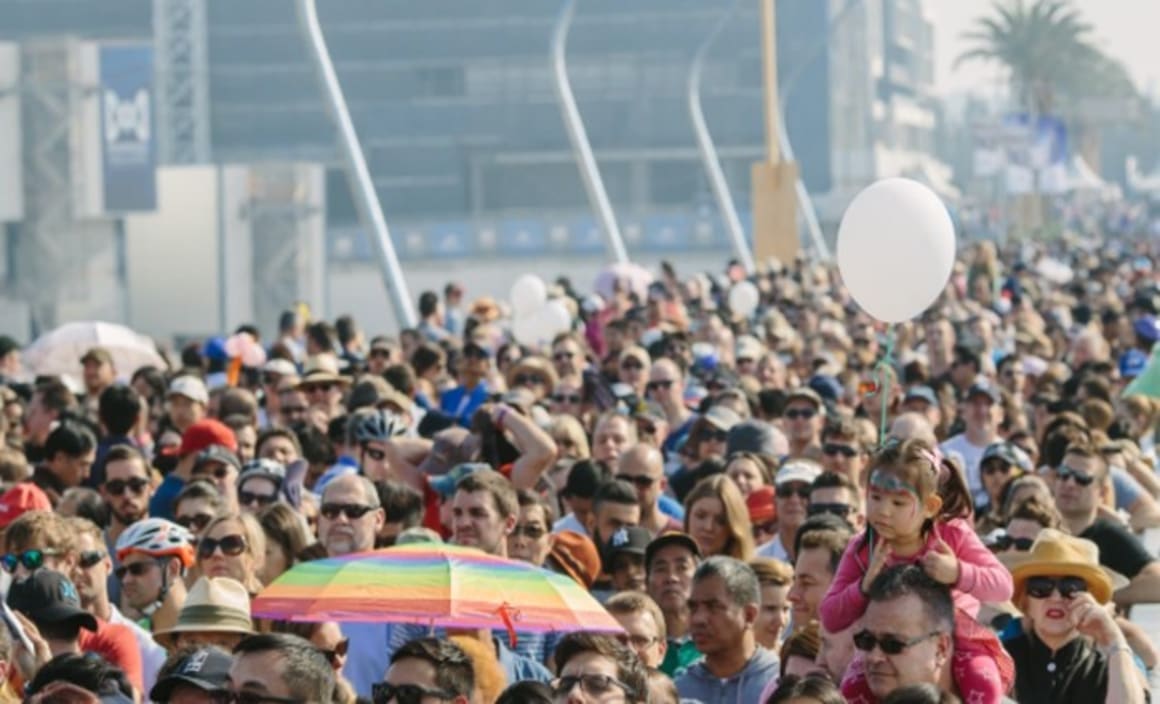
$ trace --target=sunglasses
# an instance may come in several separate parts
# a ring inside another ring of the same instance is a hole
[[[56,556],[60,554],[60,551],[48,549],[43,550],[39,549],[30,549],[20,553],[9,553],[4,555],[0,560],[5,570],[13,573],[18,565],[23,565],[28,571],[34,571],[42,567],[46,556]]]
[[[660,639],[655,636],[647,636],[636,634],[629,634],[625,633],[616,635],[617,640],[623,645],[631,647],[637,650],[643,649],[648,647]]]
[[[986,476],[1001,475],[1006,475],[1010,473],[1011,469],[1011,465],[1003,461],[989,461],[980,468],[981,473]]]
[[[513,381],[515,386],[524,386],[545,385],[546,383],[543,377],[539,375],[529,374],[519,374],[514,377]]]
[[[1077,577],[1061,577],[1057,578],[1040,576],[1028,578],[1025,585],[1027,595],[1040,599],[1047,599],[1054,591],[1058,591],[1064,599],[1072,599],[1077,593],[1088,592],[1088,585],[1084,579]]]
[[[831,514],[846,519],[853,510],[851,506],[839,503],[817,503],[811,502],[807,509],[807,515],[812,516],[824,514]]]
[[[814,418],[817,414],[817,410],[810,408],[788,409],[784,414],[787,419],[792,420],[799,420],[797,419],[808,420]]]
[[[197,550],[199,559],[209,559],[220,548],[223,555],[233,557],[240,555],[248,547],[245,538],[239,534],[225,536],[220,539],[215,539],[204,537],[200,539]]]
[[[517,525],[513,530],[512,537],[524,536],[531,540],[538,540],[544,536],[547,532],[544,527],[536,524],[525,524],[523,525]]]
[[[370,350],[369,357],[373,359],[390,359],[391,354],[389,350],[378,349],[374,350]]]
[[[838,443],[826,443],[823,447],[824,454],[828,456],[834,456],[841,455],[847,458],[855,458],[859,453],[858,449],[851,446]]]
[[[260,507],[266,506],[275,502],[277,498],[277,494],[263,494],[246,491],[239,491],[238,496],[239,506],[249,506],[256,505]]]
[[[490,358],[487,352],[481,349],[473,347],[470,347],[463,350],[462,355],[466,358],[478,360],[486,360]],[[507,361],[511,362],[518,361],[515,359],[510,359]]]
[[[726,442],[729,434],[725,431],[716,429],[714,430],[706,430],[701,432],[701,439],[704,441],[712,441],[722,443]]]
[[[307,406],[282,406],[280,410],[283,415],[289,417],[295,417],[306,414],[309,409]]]
[[[1082,487],[1088,487],[1095,481],[1095,477],[1091,475],[1069,467],[1062,465],[1056,471],[1057,478],[1061,482],[1071,478],[1077,484]]]
[[[340,514],[344,515],[347,519],[352,521],[360,519],[367,514],[377,509],[377,507],[368,506],[356,504],[344,504],[328,503],[321,506],[319,514],[329,520],[336,520]]]
[[[757,524],[753,524],[752,530],[755,535],[768,534],[776,533],[778,525],[776,519],[763,523]]]
[[[398,685],[384,682],[372,685],[372,704],[421,704],[428,697],[443,700],[453,699],[456,695],[446,691],[413,684],[402,684]]]
[[[153,568],[160,565],[158,561],[146,561],[144,562],[138,562],[127,565],[122,565],[115,568],[114,574],[119,581],[123,581],[127,574],[136,577],[142,577]]]
[[[1005,551],[1013,548],[1017,551],[1022,552],[1029,551],[1034,541],[1030,538],[1014,538],[1008,535],[1004,534],[989,541],[989,547],[994,551]]]
[[[88,550],[80,552],[78,562],[79,566],[83,569],[90,569],[102,561],[106,556],[106,552],[99,550]]]
[[[653,485],[656,480],[651,477],[639,475],[618,474],[614,477],[618,480],[630,483],[641,489],[646,489]]]
[[[278,697],[256,692],[226,692],[216,696],[213,700],[215,704],[302,704],[302,700],[290,698]]]
[[[577,676],[566,676],[558,678],[551,683],[553,695],[557,700],[568,695],[579,684],[583,692],[592,697],[601,697],[610,693],[615,689],[620,689],[630,696],[634,694],[633,689],[627,684],[607,675],[593,674],[585,674]]]
[[[347,655],[349,648],[349,638],[344,638],[337,643],[333,649],[319,649],[322,653],[332,664],[336,663],[339,659]]]
[[[657,380],[655,381],[651,381],[646,384],[646,391],[655,391],[659,389],[668,390],[673,386],[673,380]]]
[[[109,495],[116,496],[122,496],[127,488],[133,495],[140,495],[149,484],[147,479],[140,477],[135,477],[127,480],[115,479],[117,480],[109,480],[104,483],[104,489]]]
[[[322,393],[329,393],[336,386],[333,384],[307,384],[299,387],[302,392],[308,395],[321,392]]]
[[[620,365],[621,370],[634,371],[639,371],[644,369],[644,365],[638,361],[628,361]]]
[[[853,636],[854,645],[857,649],[869,653],[876,647],[880,648],[885,655],[898,655],[908,648],[933,637],[940,635],[939,630],[907,640],[902,639],[891,634],[876,635],[868,630],[861,630]]]
[[[637,424],[638,435],[654,435],[657,433],[657,429],[655,425],[649,422],[639,421]]]
[[[582,398],[580,394],[564,394],[555,394],[551,397],[554,402],[562,404],[566,403],[571,404],[578,404],[581,402]]]
[[[778,498],[787,499],[795,496],[808,501],[812,489],[808,485],[797,487],[792,486],[788,485],[777,486],[775,491]]]
[[[175,518],[175,522],[182,527],[195,533],[200,533],[208,524],[213,519],[214,515],[207,513],[198,513],[189,515],[179,516]]]
[[[553,354],[553,360],[557,361],[561,361],[570,360],[574,358],[574,353],[569,351],[558,351]]]
[[[377,462],[385,461],[386,457],[386,453],[382,450],[375,448],[370,448],[368,447],[363,449],[364,454]]]
[[[225,465],[218,464],[211,470],[204,466],[193,470],[192,475],[195,477],[201,477],[206,475],[210,475],[217,480],[223,480],[227,478],[230,472],[230,468]]]

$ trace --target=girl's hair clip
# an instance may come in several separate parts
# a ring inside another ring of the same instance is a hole
[[[948,471],[942,454],[939,448],[935,447],[932,451],[924,449],[920,451],[923,457],[929,461],[937,478],[937,482],[940,486],[946,480]]]

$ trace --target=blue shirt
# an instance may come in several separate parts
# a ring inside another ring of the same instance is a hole
[[[443,413],[452,417],[463,427],[469,427],[472,416],[489,398],[489,392],[485,383],[481,381],[469,392],[461,385],[442,393],[440,400],[440,409]]]
[[[155,492],[149,503],[149,516],[157,518],[162,518],[172,521],[173,517],[174,501],[186,484],[183,480],[171,473],[165,477]]]
[[[504,670],[509,685],[522,681],[529,681],[550,682],[552,678],[551,672],[543,665],[531,659],[513,652],[507,647],[503,638],[494,638],[497,654],[497,658],[500,665]]]
[[[339,625],[343,633],[349,640],[347,661],[343,669],[343,675],[350,683],[357,695],[370,698],[373,685],[383,681],[390,664],[391,657],[398,648],[412,639],[426,637],[430,630],[422,626],[406,624],[374,623],[344,623]]]

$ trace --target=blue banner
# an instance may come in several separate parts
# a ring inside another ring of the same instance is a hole
[[[103,194],[104,211],[111,213],[156,210],[156,145],[153,115],[153,50],[150,44],[117,44],[100,45],[101,127]]]

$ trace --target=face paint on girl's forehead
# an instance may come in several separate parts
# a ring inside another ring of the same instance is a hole
[[[874,488],[889,493],[903,493],[918,496],[918,491],[915,487],[903,481],[893,474],[879,470],[872,473],[870,479],[870,485]]]

